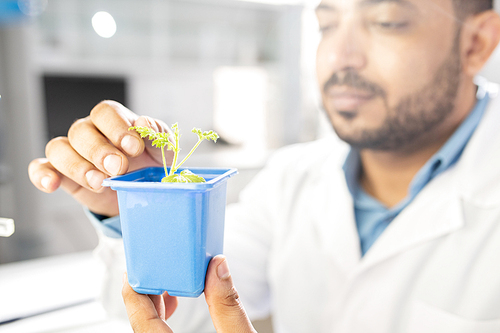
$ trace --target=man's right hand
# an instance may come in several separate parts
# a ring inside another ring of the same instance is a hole
[[[93,108],[88,117],[78,120],[70,127],[67,137],[60,137],[52,139],[46,146],[45,153],[47,157],[33,160],[29,166],[29,176],[32,183],[40,190],[49,193],[53,192],[60,187],[69,193],[78,201],[95,213],[107,216],[113,216],[118,215],[118,206],[116,193],[109,188],[102,188],[103,179],[145,167],[162,165],[161,152],[144,141],[137,132],[127,130],[132,126],[146,126],[165,133],[169,128],[162,122],[148,117],[138,116],[117,102],[109,101],[103,101]]]

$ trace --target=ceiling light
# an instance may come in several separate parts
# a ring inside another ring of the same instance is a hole
[[[104,11],[100,11],[95,14],[92,18],[92,25],[96,33],[101,37],[105,38],[109,38],[113,36],[116,32],[117,26],[116,28],[116,23],[112,15]]]

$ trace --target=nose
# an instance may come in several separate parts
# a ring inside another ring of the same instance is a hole
[[[322,42],[324,49],[318,49],[318,53],[324,53],[322,56],[329,70],[333,72],[337,72],[344,71],[348,69],[353,69],[359,71],[365,68],[367,64],[367,58],[366,54],[367,42],[361,28],[352,23],[348,24],[346,23],[342,25],[339,25],[338,30],[330,36],[325,36]]]

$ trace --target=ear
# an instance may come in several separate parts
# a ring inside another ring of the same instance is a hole
[[[475,76],[483,67],[497,46],[500,40],[500,16],[492,10],[491,10],[469,17],[463,24],[461,38],[461,44],[462,66],[465,73],[471,76]]]

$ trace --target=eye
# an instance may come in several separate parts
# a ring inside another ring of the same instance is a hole
[[[324,34],[332,31],[336,29],[337,26],[334,24],[330,24],[328,25],[320,26],[319,31],[322,34]]]
[[[319,32],[323,33],[326,32],[331,29],[331,26],[322,26],[319,28]]]
[[[407,22],[396,22],[388,21],[386,22],[374,22],[373,24],[378,27],[385,29],[390,29],[394,30],[397,29],[401,29],[405,28],[410,24]]]

